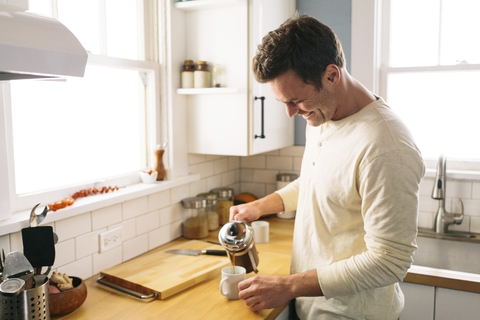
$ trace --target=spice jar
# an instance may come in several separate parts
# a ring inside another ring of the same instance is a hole
[[[192,60],[185,60],[184,63],[183,70],[181,73],[181,87],[184,88],[193,88],[194,86],[194,65]]]
[[[230,212],[230,207],[233,206],[233,201],[234,193],[232,188],[216,188],[209,191],[216,194],[217,194],[217,201],[219,217],[219,224],[222,225],[226,224],[229,220]]]
[[[217,194],[213,193],[202,193],[197,195],[197,197],[201,197],[206,199],[207,203],[206,208],[206,212],[208,224],[208,230],[211,231],[217,230],[219,226],[219,218],[218,209],[217,198]]]
[[[208,236],[208,225],[206,213],[206,209],[207,203],[205,198],[197,197],[193,197],[191,198],[184,199],[181,201],[183,208],[184,221],[183,224],[183,236],[188,239],[199,239],[204,238]]]
[[[198,61],[196,70],[194,72],[194,88],[206,88],[211,87],[211,74],[209,70],[208,69],[208,65],[206,61]]]

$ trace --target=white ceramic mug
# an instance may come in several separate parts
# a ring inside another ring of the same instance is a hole
[[[238,285],[241,281],[246,279],[246,268],[239,266],[235,266],[235,273],[233,273],[233,268],[232,266],[226,267],[222,269],[222,276],[219,287],[221,293],[224,297],[228,299],[233,300],[239,299],[239,294]]]
[[[251,225],[253,229],[253,234],[255,243],[268,243],[269,241],[269,223],[266,221],[255,221],[251,223]]]

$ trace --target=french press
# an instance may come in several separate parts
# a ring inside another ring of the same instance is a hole
[[[259,263],[258,253],[255,246],[253,236],[253,229],[242,221],[229,221],[219,230],[219,241],[226,250],[231,261],[235,261],[235,266],[241,266],[245,268],[247,273],[253,272],[258,273],[257,267]]]

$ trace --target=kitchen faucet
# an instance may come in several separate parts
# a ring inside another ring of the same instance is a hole
[[[446,159],[443,154],[438,158],[436,177],[434,183],[432,194],[433,199],[439,200],[439,204],[437,212],[435,217],[434,228],[435,233],[448,233],[448,226],[452,224],[461,224],[463,220],[463,203],[460,198],[461,208],[461,213],[448,213],[445,209],[446,185]]]

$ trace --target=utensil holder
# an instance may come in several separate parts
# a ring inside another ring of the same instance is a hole
[[[7,295],[0,292],[0,320],[28,320],[32,319],[39,320],[50,320],[49,301],[49,281],[47,276],[44,282],[41,286],[27,290],[23,290],[16,296]]]

